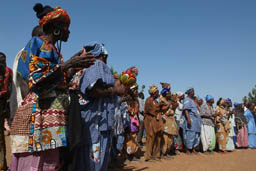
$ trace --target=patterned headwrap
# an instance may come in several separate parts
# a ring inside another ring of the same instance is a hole
[[[84,46],[84,50],[85,48],[86,52],[89,52],[97,58],[98,57],[101,55],[108,55],[108,53],[105,47],[104,48],[104,44],[95,42],[96,43],[92,43]]]
[[[188,89],[185,93],[186,95],[187,93],[187,95],[193,91],[194,91],[194,88],[192,88]]]
[[[40,19],[39,24],[42,27],[47,24],[57,22],[63,22],[68,24],[69,26],[70,22],[70,18],[67,12],[65,11],[67,10],[62,9],[59,7],[55,7],[52,11],[48,13]]]
[[[158,92],[158,87],[154,85],[153,85],[149,87],[149,94],[151,95],[154,94],[157,90]]]
[[[170,88],[167,86],[163,88],[161,92],[161,95],[165,96],[166,94],[170,92]]]
[[[214,97],[210,95],[206,95],[205,99],[206,101],[207,102],[213,99],[214,99]]]
[[[221,99],[220,104],[221,105],[225,104],[226,102],[226,100],[225,99]]]
[[[129,71],[137,76],[138,76],[138,68],[134,66],[131,67],[127,70]]]

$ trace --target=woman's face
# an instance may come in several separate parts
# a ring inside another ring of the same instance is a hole
[[[198,99],[198,104],[201,105],[203,104],[203,100],[201,98],[199,101]]]
[[[249,110],[254,111],[255,105],[253,102],[252,105],[251,105]]]
[[[192,90],[189,94],[190,97],[194,97],[194,90]]]
[[[153,96],[155,99],[159,97],[159,90],[157,90],[154,94],[154,96]]]
[[[208,101],[208,103],[213,104],[214,104],[214,99],[212,99]]]

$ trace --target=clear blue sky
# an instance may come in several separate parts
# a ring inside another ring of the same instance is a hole
[[[207,94],[212,94],[215,98],[222,97],[229,97],[236,101],[241,101],[242,97],[248,93],[256,83],[255,75],[256,55],[256,0],[156,0],[61,0],[46,0],[42,1],[26,0],[7,0],[1,2],[0,19],[1,23],[0,30],[0,51],[5,52],[8,58],[7,63],[12,66],[14,58],[17,52],[26,45],[30,38],[32,28],[39,23],[32,6],[37,2],[54,6],[58,5],[67,10],[71,17],[71,33],[69,41],[63,44],[62,53],[66,60],[80,49],[84,44],[94,41],[104,42],[109,53],[109,65],[114,67],[119,73],[130,66],[136,65],[139,69],[138,83],[147,85],[146,92],[150,84],[159,85],[160,81],[171,82],[173,91],[184,91],[190,87],[194,87],[197,95],[203,97]]]

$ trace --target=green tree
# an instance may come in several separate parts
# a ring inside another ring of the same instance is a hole
[[[248,103],[251,102],[256,103],[256,84],[255,86],[252,90],[252,91],[248,93],[248,96],[244,96],[243,101],[244,103]]]
[[[140,93],[141,91],[143,93],[146,86],[144,85],[142,85]]]

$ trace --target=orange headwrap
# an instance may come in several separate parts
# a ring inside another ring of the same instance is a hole
[[[40,19],[39,25],[42,27],[46,24],[55,22],[60,21],[65,23],[70,24],[70,18],[68,14],[65,10],[60,8],[61,7],[56,7],[53,9],[54,10],[50,12]]]

